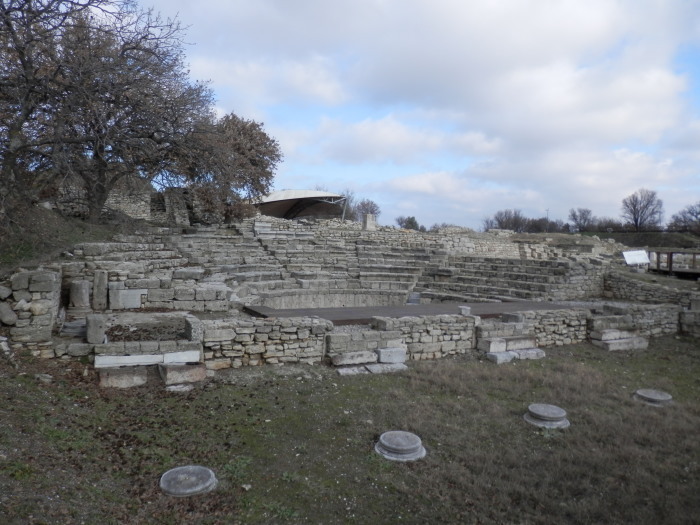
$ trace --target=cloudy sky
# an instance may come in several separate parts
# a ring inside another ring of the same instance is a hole
[[[267,132],[279,141],[285,157],[276,174],[275,189],[326,189],[337,193],[349,188],[357,197],[373,199],[381,207],[380,224],[394,224],[398,215],[414,215],[422,225],[446,222],[480,229],[484,218],[501,209],[518,208],[527,216],[567,220],[569,208],[589,207],[596,216],[620,217],[620,200],[642,187],[656,191],[664,203],[665,218],[700,200],[700,0],[304,0],[138,0],[143,8],[151,8],[188,26],[186,51],[193,78],[212,82],[220,111],[263,122]]]

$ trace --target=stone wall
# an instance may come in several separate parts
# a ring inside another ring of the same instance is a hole
[[[542,310],[522,312],[523,319],[531,326],[530,332],[536,337],[538,346],[545,347],[574,344],[586,341],[587,337],[587,319],[592,315],[589,309],[572,309],[570,310],[554,310],[546,311]]]
[[[689,307],[693,298],[700,299],[700,293],[672,288],[652,283],[646,283],[630,277],[619,271],[611,271],[606,275],[604,283],[604,293],[606,297],[615,299],[648,303],[662,303],[677,304],[686,308]]]
[[[317,318],[294,318],[278,319],[274,318],[249,321],[235,319],[207,320],[203,321],[203,340],[205,365],[210,369],[237,368],[243,366],[284,363],[318,363],[325,357],[325,335],[333,329],[332,322]]]
[[[700,299],[692,300],[690,311],[681,312],[680,317],[680,331],[684,334],[696,337],[700,337]]]
[[[677,334],[680,330],[680,318],[683,307],[672,304],[633,304],[621,306],[605,306],[601,316],[618,316],[622,324],[616,328],[633,330],[639,335],[645,337],[654,337]],[[593,330],[598,329],[589,322],[589,328]],[[595,323],[595,318],[591,319]]]
[[[0,299],[5,299],[0,304],[0,319],[4,325],[9,326],[10,339],[13,344],[22,344],[31,351],[33,355],[45,357],[53,357],[53,352],[51,339],[56,323],[61,297],[61,274],[55,271],[45,270],[35,270],[33,271],[21,271],[12,275],[7,286],[0,286]]]

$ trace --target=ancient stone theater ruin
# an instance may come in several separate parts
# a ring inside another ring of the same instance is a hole
[[[506,231],[481,233],[455,228],[428,233],[376,226],[371,217],[362,223],[312,218],[291,220],[260,215],[231,224],[218,226],[145,227],[138,235],[118,235],[110,242],[80,244],[56,262],[32,269],[19,269],[0,285],[0,320],[9,336],[0,341],[6,354],[22,349],[42,358],[82,359],[98,370],[104,386],[130,386],[145,383],[148,368],[157,365],[167,386],[197,381],[216,374],[217,370],[252,366],[303,363],[336,366],[342,375],[402,370],[410,360],[436,359],[457,353],[486,358],[496,363],[544,357],[547,347],[590,341],[606,350],[645,348],[650,337],[681,333],[700,336],[700,295],[634,280],[620,253],[623,248],[611,241],[575,235],[521,235]]]

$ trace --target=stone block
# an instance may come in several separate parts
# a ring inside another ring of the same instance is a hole
[[[148,289],[109,289],[109,305],[112,310],[135,309],[141,308],[142,304],[141,300],[142,296],[148,293]]]
[[[107,309],[108,301],[107,291],[108,289],[108,272],[104,270],[96,270],[94,273],[92,296],[92,308],[97,311],[102,311]]]
[[[407,357],[407,353],[406,348],[402,347],[395,347],[391,348],[381,348],[376,350],[377,355],[379,363],[404,363]]]
[[[537,344],[535,336],[511,336],[505,338],[506,342],[506,348],[508,351],[532,348],[536,347]]]
[[[478,341],[477,345],[477,349],[481,351],[489,353],[504,352],[507,350],[507,344],[505,338],[483,338]]]
[[[91,306],[90,302],[91,282],[84,280],[75,280],[70,283],[69,300],[69,306],[76,308],[90,308]]]
[[[499,352],[490,352],[486,354],[486,358],[491,361],[497,364],[501,364],[511,362],[512,360],[517,358],[517,354],[514,352],[503,351]]]
[[[177,384],[198,382],[206,380],[207,375],[207,367],[203,364],[190,365],[188,364],[183,365],[165,364],[158,365],[160,375],[166,386]]]
[[[95,368],[110,368],[126,366],[129,367],[150,365],[163,363],[163,354],[154,355],[145,354],[143,355],[96,355],[94,365]]]
[[[505,323],[525,323],[525,318],[524,314],[520,313],[503,313],[501,316],[501,321]]]
[[[368,364],[364,366],[369,372],[374,374],[385,373],[398,372],[407,370],[408,368],[405,364],[401,363],[380,363],[376,364]]]
[[[333,365],[336,366],[351,365],[372,363],[376,363],[378,359],[377,353],[370,351],[358,351],[356,352],[350,352],[334,355],[331,359]]]
[[[52,302],[48,300],[36,300],[29,303],[28,307],[33,316],[42,316],[48,314],[51,310],[53,306]]]
[[[208,370],[219,370],[229,368],[232,366],[232,362],[230,358],[216,358],[205,361],[205,365]]]
[[[87,342],[94,344],[101,344],[105,342],[106,320],[103,315],[95,314],[88,314],[86,317],[86,326]]]
[[[162,362],[166,364],[178,364],[197,363],[202,361],[202,356],[201,352],[192,350],[191,351],[187,351],[167,353],[162,355]]]
[[[605,330],[593,331],[590,334],[590,338],[601,341],[607,341],[621,339],[631,338],[636,336],[636,333],[624,330],[610,329],[603,329]]]
[[[13,274],[10,279],[11,286],[13,291],[22,290],[28,289],[29,285],[29,272],[18,272],[20,273]]]
[[[79,357],[88,356],[91,352],[93,348],[93,344],[83,343],[72,343],[67,346],[66,351],[67,354],[73,357]]]
[[[99,371],[100,386],[108,388],[129,388],[143,385],[147,383],[147,368],[140,366],[126,368],[104,368]]]
[[[530,348],[526,349],[512,350],[516,354],[518,359],[541,359],[545,357],[545,352],[538,348]]]
[[[6,299],[12,295],[12,289],[4,286],[0,285],[0,301],[2,301]]]
[[[18,317],[9,304],[5,302],[0,302],[0,322],[5,325],[12,326],[17,323]]]
[[[595,345],[609,351],[632,350],[642,350],[648,348],[648,339],[641,337],[634,337],[608,341],[591,340],[591,343]]]
[[[153,288],[144,290],[147,291],[147,300],[150,302],[163,302],[172,301],[174,298],[174,289],[169,289]]]
[[[205,270],[201,268],[181,268],[173,271],[173,279],[192,280],[199,280],[203,278],[205,274]]]
[[[125,342],[113,342],[109,343],[95,344],[94,347],[94,351],[96,355],[123,355],[125,352]]]
[[[351,366],[347,367],[337,368],[337,373],[342,376],[348,376],[364,374],[368,374],[370,373],[365,366]]]

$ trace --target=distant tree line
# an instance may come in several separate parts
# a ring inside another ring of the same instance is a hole
[[[233,114],[216,117],[212,90],[205,84],[191,80],[184,60],[183,45],[184,31],[176,20],[165,20],[151,11],[139,11],[131,0],[3,0],[0,4],[0,223],[11,217],[13,208],[53,195],[67,179],[80,181],[87,193],[90,220],[98,220],[109,192],[123,179],[136,178],[165,186],[188,186],[212,208],[235,208],[237,204],[269,192],[276,167],[283,158],[277,142],[266,134],[261,124]]]
[[[598,232],[621,231],[664,231],[663,218],[663,203],[655,191],[642,188],[622,200],[620,219],[594,216],[592,210],[585,208],[570,208],[567,224],[560,220],[551,220],[546,217],[536,218],[528,218],[518,209],[501,210],[481,221],[484,231],[491,229],[505,229],[517,232],[535,233],[546,232]],[[673,216],[666,226],[666,230],[700,233],[700,202],[688,206]]]

